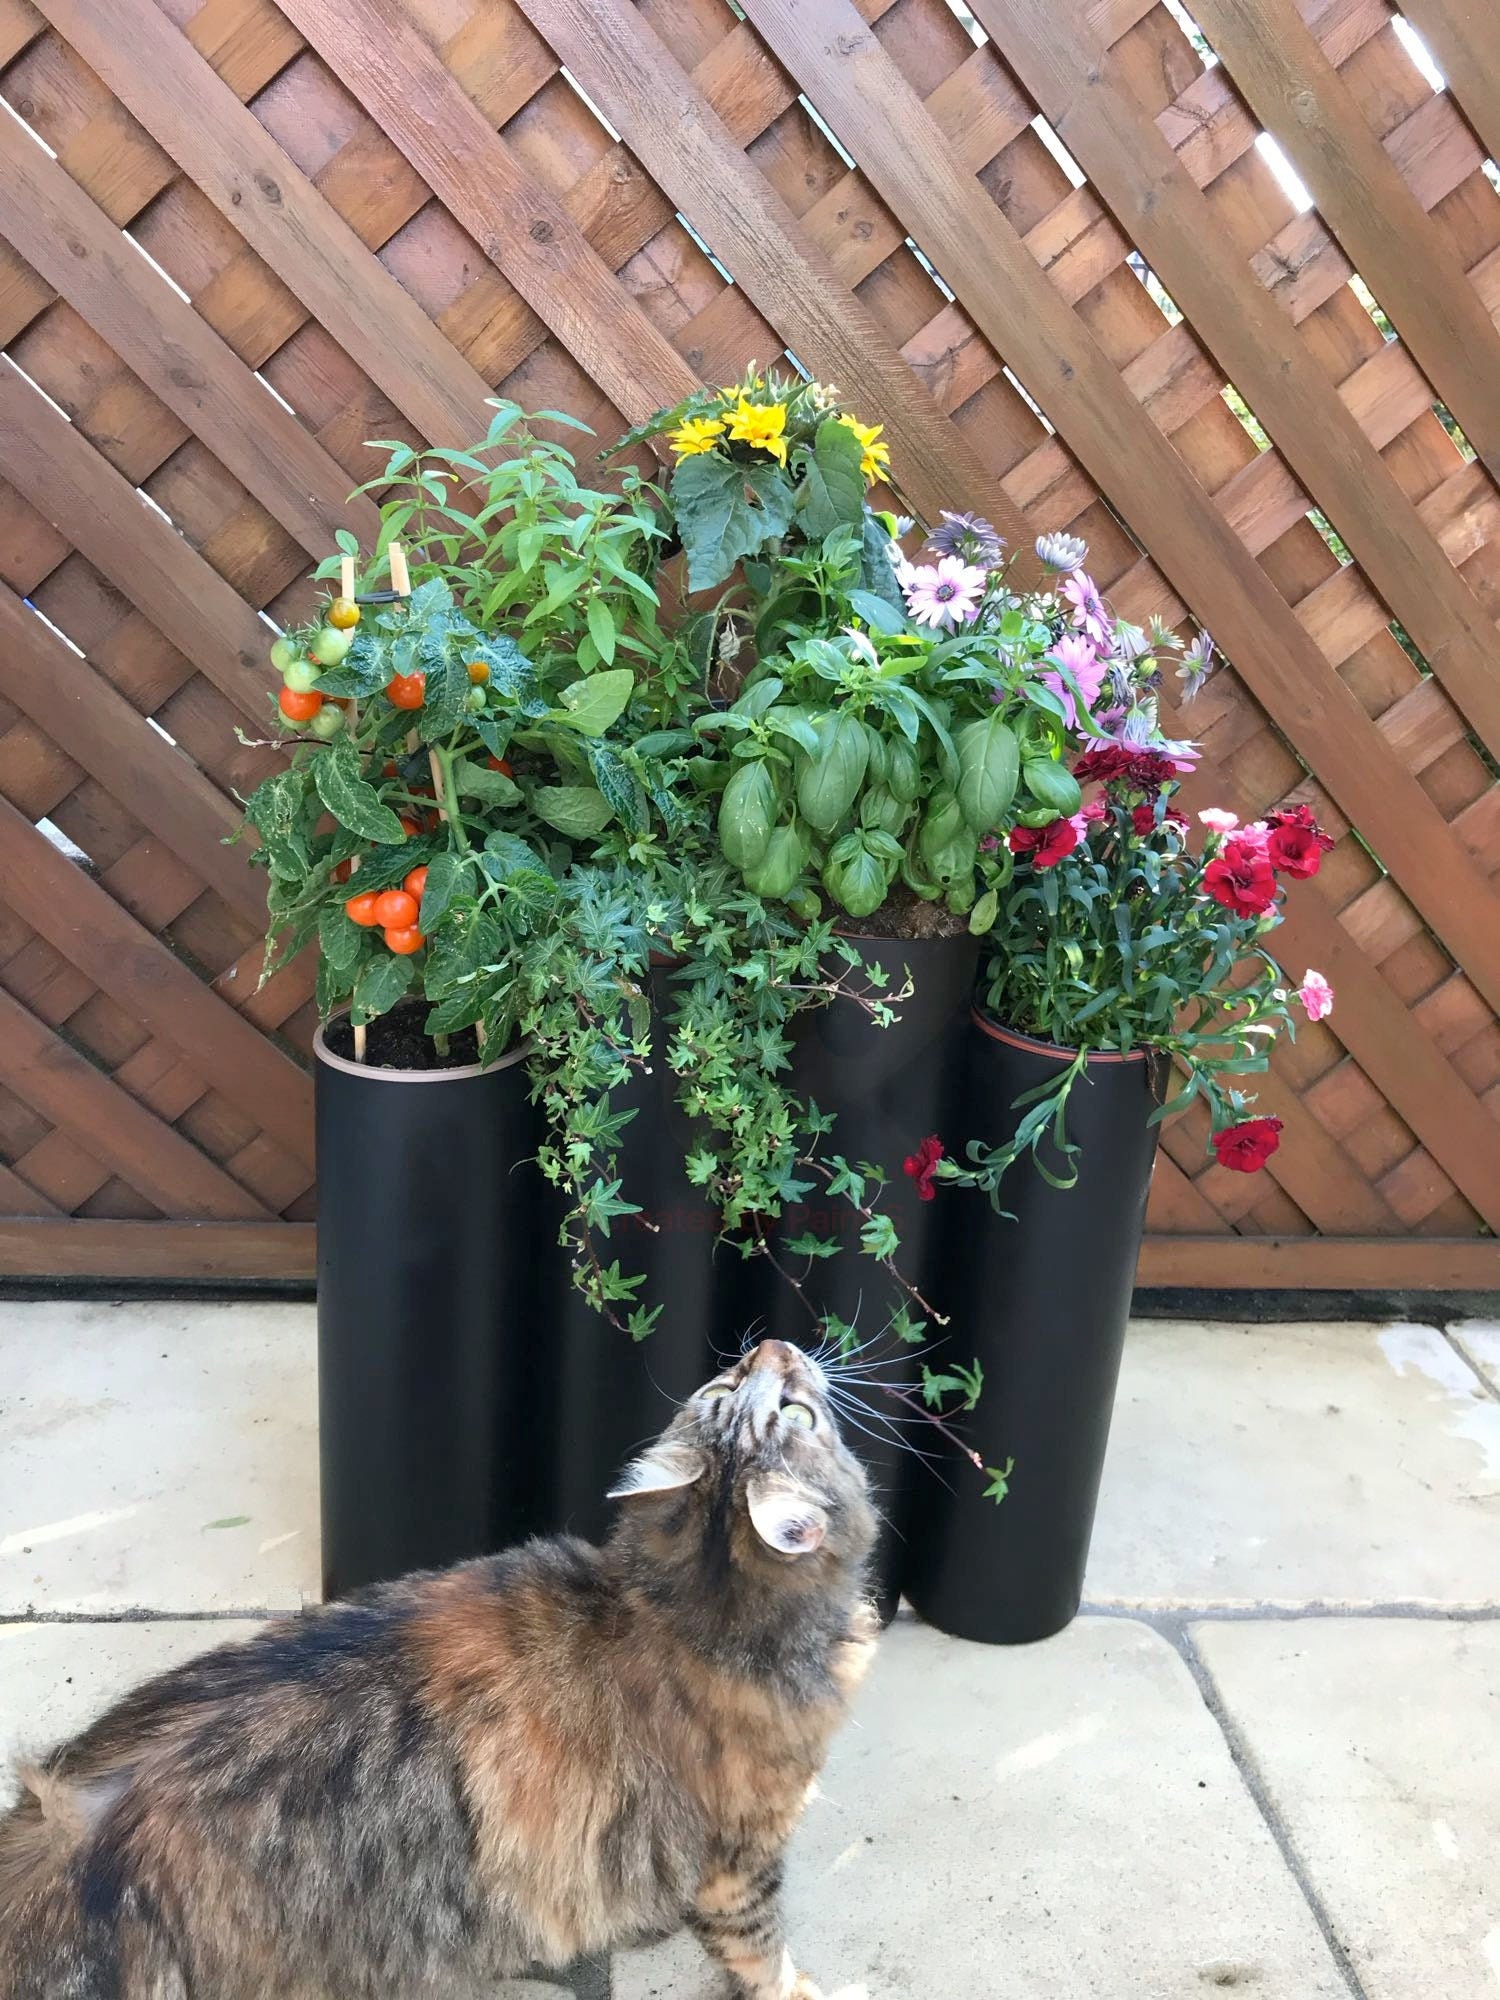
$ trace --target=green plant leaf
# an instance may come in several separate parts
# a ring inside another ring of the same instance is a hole
[[[587,628],[599,655],[606,667],[613,664],[617,634],[614,616],[607,602],[601,596],[589,599],[586,615]]]
[[[355,986],[352,1010],[354,1025],[364,1024],[388,1011],[404,996],[410,985],[414,971],[412,958],[383,951],[365,965]]]
[[[347,739],[336,740],[328,750],[319,753],[313,761],[314,782],[319,798],[334,818],[362,839],[388,844],[402,842],[405,837],[398,815],[383,802],[361,774],[359,756]]]
[[[590,742],[588,746],[589,765],[599,790],[624,828],[632,834],[644,834],[649,824],[649,809],[645,792],[639,780],[611,747],[600,742]]]
[[[1019,774],[1019,750],[1014,731],[997,715],[966,724],[954,734],[959,766],[957,799],[967,825],[976,834],[986,834],[996,826],[1015,795]]]
[[[864,450],[851,428],[832,416],[820,425],[797,495],[804,532],[818,542],[842,526],[857,527],[863,514],[865,483],[860,468]]]
[[[634,675],[629,669],[621,668],[594,673],[562,689],[559,695],[560,708],[551,711],[552,717],[588,736],[601,736],[620,716],[629,702],[634,685]]]
[[[502,772],[496,771],[467,759],[457,759],[453,767],[454,784],[459,795],[500,807],[509,807],[518,803],[523,795],[519,786]]]
[[[320,954],[336,974],[348,974],[359,961],[368,932],[350,921],[341,903],[330,903],[320,911],[318,922]],[[357,893],[357,885],[350,884],[350,894]]]
[[[533,807],[538,816],[558,831],[571,838],[586,838],[600,833],[613,815],[609,802],[599,790],[592,786],[538,787],[533,795]]]
[[[429,864],[417,926],[428,936],[433,932],[456,897],[471,891],[473,884],[473,863],[448,851],[436,855]]]
[[[854,611],[872,630],[891,636],[904,634],[909,628],[908,620],[901,610],[884,597],[866,589],[860,588],[849,591],[849,601]]]
[[[741,558],[754,554],[786,532],[792,518],[794,495],[790,478],[773,460],[748,467],[711,451],[683,460],[672,475],[671,494],[678,532],[687,556],[689,588],[695,591],[723,584]]]

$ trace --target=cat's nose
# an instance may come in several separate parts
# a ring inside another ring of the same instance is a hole
[[[764,1369],[783,1376],[789,1373],[801,1358],[797,1349],[790,1343],[777,1339],[767,1339],[760,1342],[750,1355],[749,1370],[753,1372]]]

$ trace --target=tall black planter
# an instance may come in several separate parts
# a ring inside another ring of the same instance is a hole
[[[938,1238],[942,1200],[923,1201],[902,1163],[927,1135],[949,1132],[961,1111],[965,1041],[979,950],[977,941],[965,935],[938,940],[851,939],[866,966],[879,964],[889,976],[888,992],[899,989],[903,967],[909,968],[915,990],[897,1009],[900,1018],[887,1029],[874,1026],[855,1002],[843,1000],[797,1017],[791,1087],[837,1119],[825,1149],[882,1167],[888,1177],[878,1204],[892,1218],[901,1241],[897,1265],[941,1312],[953,1306],[951,1275]],[[893,1300],[887,1278],[858,1247],[858,1217],[843,1199],[811,1196],[803,1210],[790,1212],[777,1233],[778,1247],[807,1229],[845,1241],[839,1256],[814,1263],[803,1282],[814,1305],[855,1325],[873,1360],[887,1358],[897,1344],[881,1335]],[[885,1521],[874,1567],[883,1611],[894,1613],[904,1556],[909,1491],[924,1470],[887,1424],[874,1414],[845,1431],[870,1473]],[[790,1287],[777,1279],[763,1294],[766,1332],[806,1344],[810,1327],[809,1314]],[[878,1393],[870,1393],[872,1413],[883,1407]],[[806,1260],[788,1258],[800,1270]]]
[[[975,1196],[942,1195],[955,1355],[976,1354],[985,1369],[985,1392],[966,1428],[988,1466],[1015,1460],[1008,1497],[997,1507],[965,1466],[955,1466],[948,1491],[935,1480],[914,1482],[903,1589],[922,1617],[949,1634],[990,1643],[1025,1643],[1062,1630],[1078,1610],[1158,1135],[1148,1118],[1159,1100],[1159,1061],[1145,1054],[1092,1057],[1070,1096],[1067,1135],[1081,1147],[1076,1186],[1053,1188],[1025,1157],[1009,1171],[1001,1196],[1014,1222],[974,1209]],[[963,1045],[962,1118],[953,1129],[960,1155],[971,1137],[995,1144],[1016,1127],[1015,1098],[1055,1077],[1073,1053],[1014,1034],[976,1013]]]
[[[331,1053],[320,1031],[315,1042],[316,1139],[319,1171],[318,1312],[321,1501],[324,1592],[330,1598],[418,1567],[441,1566],[498,1548],[538,1525],[539,1442],[529,1418],[535,1343],[545,1344],[538,1249],[547,1229],[542,1182],[529,1162],[538,1142],[537,1114],[529,1102],[522,1050],[489,1067],[412,1072],[357,1065]]]

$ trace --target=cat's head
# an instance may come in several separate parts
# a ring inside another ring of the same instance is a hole
[[[794,1344],[766,1339],[691,1396],[659,1439],[625,1470],[609,1497],[625,1502],[625,1532],[645,1535],[660,1554],[702,1559],[707,1567],[767,1578],[795,1569],[799,1583],[861,1566],[875,1539],[876,1520],[864,1471],[842,1439],[822,1368]]]

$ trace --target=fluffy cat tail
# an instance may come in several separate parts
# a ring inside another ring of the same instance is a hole
[[[23,1767],[17,1774],[22,1787],[22,1798],[0,1821],[0,1926],[13,1917],[36,1890],[60,1875],[88,1832],[87,1818],[72,1785],[39,1769]]]

